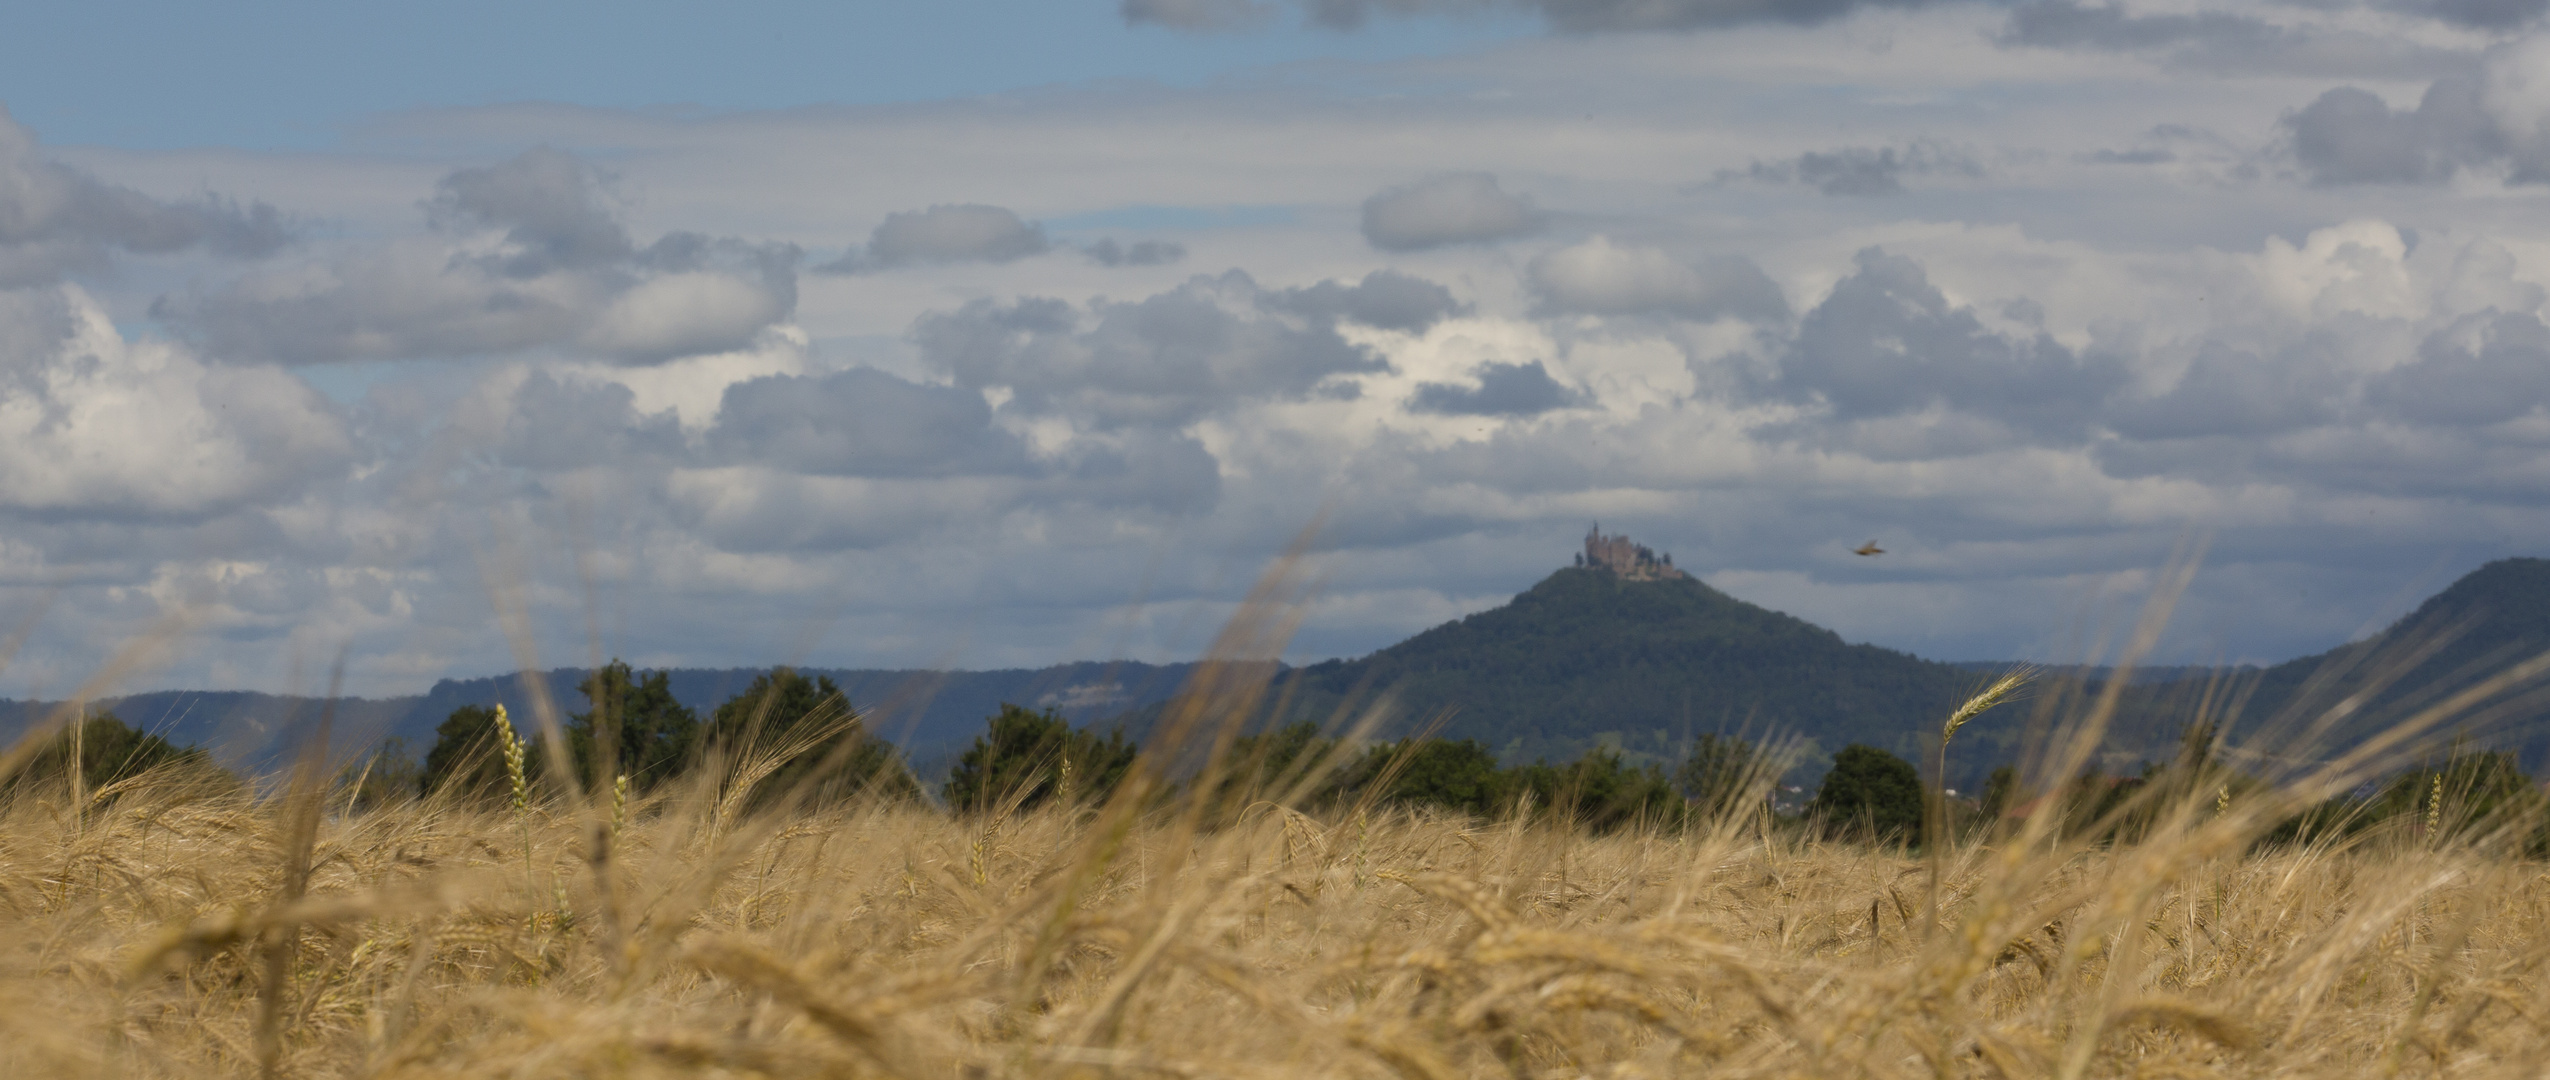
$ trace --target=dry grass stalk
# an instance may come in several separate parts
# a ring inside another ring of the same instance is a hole
[[[1874,851],[1808,842],[1775,849],[1726,836],[1586,835],[1525,823],[1483,831],[1466,822],[1383,811],[1358,825],[1288,811],[1188,833],[1167,810],[1139,816],[1098,871],[1087,870],[1097,818],[1055,807],[1011,814],[1000,844],[974,854],[979,827],[922,808],[864,805],[716,830],[714,799],[682,796],[628,820],[614,867],[637,927],[615,962],[589,890],[568,894],[569,920],[548,919],[589,835],[571,815],[528,814],[533,878],[513,873],[515,816],[419,803],[320,821],[310,836],[306,894],[286,904],[296,829],[286,806],[237,795],[167,800],[146,785],[101,806],[85,832],[25,801],[0,814],[0,901],[13,935],[0,972],[0,1074],[36,1076],[345,1076],[1078,1075],[1119,1070],[1202,1076],[1724,1075],[1729,1076],[2352,1076],[2385,1062],[2467,1076],[2519,1075],[2541,1055],[2550,882],[2482,844],[2407,838],[2310,849],[2225,853],[2212,812],[2132,847],[1959,848],[1947,861],[1935,933],[1904,924],[1903,880],[1923,864]],[[289,995],[265,996],[255,968],[274,954],[289,959]]]

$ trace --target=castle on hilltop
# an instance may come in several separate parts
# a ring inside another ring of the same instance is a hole
[[[1605,536],[1596,523],[1586,538],[1584,551],[1576,557],[1576,566],[1610,570],[1623,580],[1634,581],[1683,579],[1690,576],[1674,567],[1669,554],[1660,554],[1621,535]]]

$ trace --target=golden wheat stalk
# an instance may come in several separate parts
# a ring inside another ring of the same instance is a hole
[[[517,736],[509,720],[505,707],[500,703],[494,707],[494,720],[510,785],[513,808],[519,815],[527,810],[529,799],[526,765],[527,741]]]
[[[2035,673],[2032,668],[2022,667],[2003,675],[1974,695],[1949,715],[1942,727],[1941,743],[1943,752],[1961,728],[1984,713],[2002,704],[2033,679]]]

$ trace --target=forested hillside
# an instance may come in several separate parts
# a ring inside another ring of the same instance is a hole
[[[1912,756],[1921,753],[1921,738],[1987,676],[1875,646],[1850,644],[1828,629],[1730,597],[1694,579],[1629,580],[1602,568],[1560,569],[1506,605],[1437,627],[1361,659],[1324,662],[1294,671],[1279,692],[1291,719],[1319,719],[1348,703],[1386,690],[1397,718],[1384,734],[1402,735],[1439,721],[1444,737],[1477,739],[1510,761],[1569,760],[1598,743],[1641,757],[1673,761],[1697,734],[1719,732],[1804,736],[1825,752],[1860,741]],[[1982,762],[2013,735],[2015,711],[1966,733]]]
[[[2238,730],[2253,731],[2307,724],[2340,703],[2357,697],[2350,716],[2331,733],[2332,742],[2349,742],[2408,718],[2419,710],[2550,649],[2550,559],[2518,558],[2493,561],[2461,578],[2378,635],[2270,667],[2255,675],[2255,688],[2241,707]],[[2486,705],[2456,717],[2450,730],[2476,743],[2516,750],[2524,761],[2537,767],[2550,756],[2550,700],[2539,680],[2491,697]]]

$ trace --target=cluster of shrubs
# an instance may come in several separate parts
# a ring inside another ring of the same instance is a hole
[[[717,707],[705,721],[673,697],[666,672],[636,673],[617,660],[589,675],[579,686],[588,708],[567,718],[562,735],[570,760],[565,771],[587,785],[603,789],[623,786],[641,796],[708,762],[765,763],[752,785],[766,799],[783,793],[830,801],[860,795],[907,799],[920,797],[921,788],[892,745],[867,733],[842,691],[825,675],[809,678],[785,667],[757,677],[744,691]],[[488,799],[509,795],[512,784],[503,748],[518,735],[494,707],[463,706],[442,721],[415,777],[415,791]],[[549,768],[547,742],[535,735],[524,748],[525,775],[545,790],[561,770]]]
[[[0,794],[13,796],[31,792],[77,792],[86,803],[107,800],[146,775],[158,780],[180,780],[210,788],[235,789],[237,780],[213,762],[202,748],[178,747],[159,735],[130,727],[110,712],[74,720],[0,783]]]
[[[1507,765],[1479,741],[1416,737],[1365,746],[1351,746],[1302,723],[1235,739],[1218,768],[1186,779],[1188,784],[1211,784],[1211,803],[1227,815],[1266,799],[1323,810],[1401,806],[1489,819],[1523,815],[1564,818],[1599,832],[1637,824],[1677,828],[1755,806],[1773,779],[1770,760],[1744,740],[1706,735],[1676,769],[1630,762],[1620,753],[1598,747],[1570,763]],[[1006,706],[956,764],[942,790],[947,805],[959,811],[1026,809],[1056,798],[1096,800],[1106,797],[1131,768],[1137,748],[1117,734],[1103,739],[1054,715]],[[1837,800],[1860,796],[1853,772],[1840,769],[1841,782],[1827,784]],[[1911,780],[1913,814],[1919,814],[1918,780]],[[1912,766],[1897,761],[1909,778]]]
[[[2292,813],[2263,833],[2257,843],[2269,847],[2338,842],[2386,829],[2423,844],[2447,844],[2489,838],[2505,841],[2532,858],[2550,857],[2550,798],[2509,753],[2457,745],[2411,768]],[[2225,805],[2252,797],[2270,786],[2265,780],[2218,764],[2196,747],[2169,764],[2147,764],[2135,775],[2111,775],[2092,769],[2036,794],[2023,791],[2009,767],[1996,769],[1976,807],[1983,822],[2037,814],[2056,814],[2055,827],[2070,835],[2130,843],[2147,833],[2171,807],[2212,802]]]

